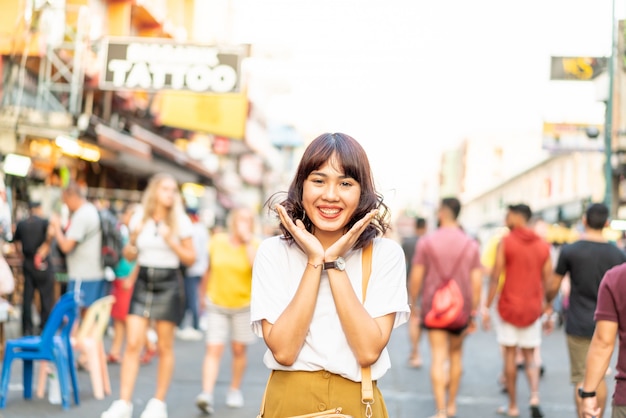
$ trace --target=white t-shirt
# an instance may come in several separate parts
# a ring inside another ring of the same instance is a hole
[[[145,221],[137,238],[136,244],[138,251],[138,255],[137,262],[139,266],[161,268],[178,268],[180,264],[179,258],[158,232],[158,227],[152,218]],[[178,226],[178,238],[181,240],[192,236],[192,223],[186,214],[182,213],[178,218],[177,222]],[[131,220],[130,225],[130,230],[133,231],[140,226],[143,215],[143,211],[137,211]]]
[[[100,220],[97,208],[89,202],[86,202],[71,215],[69,227],[65,233],[67,238],[77,242],[74,248],[66,257],[69,280],[95,281],[104,279],[105,275],[101,263],[101,231]]]
[[[316,305],[312,321],[303,346],[294,364],[289,367],[279,364],[268,349],[264,356],[264,363],[269,369],[308,371],[326,370],[357,382],[361,382],[361,369],[348,344],[337,313],[329,283],[327,273],[323,271]],[[286,241],[277,236],[265,240],[261,243],[254,261],[251,308],[251,318],[253,331],[262,338],[262,319],[274,323],[291,301],[298,287],[307,263],[307,257],[295,244],[290,246]],[[406,322],[409,318],[410,310],[408,304],[404,254],[399,244],[386,238],[376,238],[374,242],[371,273],[366,296],[365,308],[374,319],[392,313],[396,313],[394,328]],[[359,299],[362,294],[362,250],[354,250],[346,254],[346,272]],[[375,380],[383,376],[390,367],[390,360],[386,347],[375,364],[371,365],[372,377]]]

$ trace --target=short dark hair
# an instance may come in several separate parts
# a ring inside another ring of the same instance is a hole
[[[426,227],[426,219],[422,217],[416,217],[415,220],[416,224],[416,228],[418,228],[422,229]]]
[[[585,214],[587,226],[592,229],[597,230],[602,230],[606,224],[609,217],[609,211],[607,206],[601,203],[595,203],[590,205],[587,209]]]
[[[532,212],[529,206],[525,204],[521,203],[517,204],[509,205],[508,208],[509,211],[517,214],[521,214],[525,219],[526,221],[530,220],[532,216]]]
[[[441,206],[444,207],[448,208],[451,212],[455,220],[456,219],[457,219],[460,213],[461,209],[461,204],[459,200],[457,198],[453,197],[446,197],[448,198],[443,198],[441,202]]]
[[[327,163],[336,164],[347,176],[358,182],[361,188],[361,194],[358,205],[350,220],[345,227],[347,231],[373,209],[378,209],[378,212],[356,241],[354,248],[359,249],[364,247],[377,236],[383,236],[389,227],[388,218],[389,214],[387,206],[383,201],[383,197],[376,189],[367,154],[361,145],[352,137],[343,133],[324,133],[313,140],[304,151],[294,177],[288,189],[286,198],[281,202],[277,200],[282,198],[283,193],[278,193],[270,197],[266,203],[272,211],[275,203],[280,203],[292,219],[302,219],[305,227],[310,232],[314,231],[314,226],[304,211],[302,199],[304,184],[309,175]],[[291,243],[295,239],[281,222],[279,226],[286,240]]]

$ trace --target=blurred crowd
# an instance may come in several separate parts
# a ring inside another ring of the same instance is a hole
[[[213,394],[224,351],[230,348],[232,376],[225,404],[236,409],[245,403],[241,387],[247,363],[246,347],[256,339],[250,326],[253,268],[260,243],[271,236],[285,233],[276,227],[269,236],[261,233],[258,220],[263,214],[246,207],[232,207],[224,224],[209,227],[199,218],[197,209],[185,206],[176,181],[166,173],[153,177],[140,203],[128,203],[116,212],[107,202],[87,200],[85,186],[71,183],[63,189],[62,199],[69,215],[64,221],[57,215],[45,217],[40,201],[29,201],[27,217],[18,220],[7,239],[22,258],[21,306],[17,306],[23,336],[40,335],[59,296],[74,291],[80,298],[82,319],[92,304],[108,295],[114,296],[108,332],[112,339],[106,354],[106,363],[122,365],[119,397],[101,417],[107,418],[132,416],[132,391],[141,366],[157,360],[159,370],[154,397],[148,403],[142,417],[167,417],[165,399],[173,371],[174,339],[202,341],[207,345],[201,369],[202,383],[195,403],[203,413],[214,414]],[[604,329],[612,316],[597,305],[602,298],[601,281],[607,272],[626,261],[621,239],[608,232],[609,210],[602,204],[589,204],[578,229],[555,229],[533,215],[530,207],[523,202],[508,206],[502,226],[496,229],[483,242],[465,232],[458,220],[463,206],[457,198],[443,198],[434,216],[437,225],[430,225],[426,217],[410,218],[411,230],[388,229],[386,236],[403,246],[408,300],[410,306],[408,367],[425,367],[420,344],[423,334],[427,335],[433,395],[436,407],[435,418],[454,417],[457,413],[456,398],[462,374],[462,352],[464,339],[481,327],[495,330],[502,355],[502,372],[497,378],[509,401],[496,412],[506,416],[520,416],[520,404],[516,396],[517,372],[524,371],[530,389],[529,410],[532,418],[544,417],[540,402],[540,379],[550,369],[541,358],[541,334],[564,325],[578,416],[584,417],[587,410],[602,415],[607,403],[605,375],[611,374],[596,341],[596,321],[600,321],[604,338],[616,337],[615,328]],[[461,301],[453,319],[434,314],[444,291],[448,299]],[[115,265],[103,263],[105,250],[113,253]],[[86,369],[90,367],[85,357],[78,354],[77,366]],[[4,282],[5,295],[15,288]],[[113,222],[114,228],[111,232],[105,222]],[[623,373],[619,363],[618,378]]]

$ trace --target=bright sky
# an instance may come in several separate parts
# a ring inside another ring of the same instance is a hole
[[[315,1],[293,0],[234,0],[230,3],[235,23],[234,40],[292,51],[290,61],[283,61],[277,73],[291,84],[291,95],[269,106],[269,116],[283,123],[292,123],[309,139],[324,131],[342,131],[356,137],[368,151],[380,189],[394,208],[416,203],[424,182],[437,171],[441,150],[456,144],[465,137],[482,133],[505,135],[511,132],[526,133],[540,145],[541,125],[545,116],[596,120],[602,117],[602,107],[595,103],[595,90],[592,83],[550,83],[549,76],[550,55],[605,56],[610,52],[610,0],[530,0],[523,2],[492,0],[425,1],[421,0],[327,0]]]

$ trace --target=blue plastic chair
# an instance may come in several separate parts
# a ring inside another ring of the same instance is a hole
[[[78,406],[79,402],[76,373],[73,361],[73,355],[69,339],[71,331],[78,313],[78,306],[74,292],[68,292],[61,297],[52,310],[40,336],[27,336],[7,341],[0,383],[0,409],[5,409],[12,363],[16,359],[23,359],[23,395],[25,399],[32,399],[33,362],[42,360],[54,363],[56,367],[61,391],[61,403],[63,409],[70,409],[70,377],[74,391],[74,401]]]

